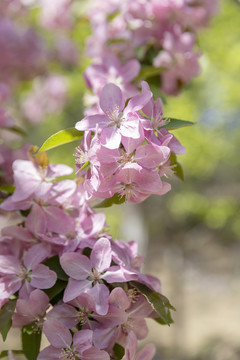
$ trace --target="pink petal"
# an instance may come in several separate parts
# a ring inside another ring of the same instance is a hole
[[[74,348],[82,355],[83,351],[84,351],[92,347],[92,343],[93,331],[91,330],[81,330],[74,334],[73,339]]]
[[[131,302],[125,291],[122,288],[118,287],[114,289],[113,289],[109,297],[109,303],[119,308],[120,309],[124,310],[128,309],[131,304]]]
[[[137,59],[131,59],[133,60],[129,60],[122,68],[121,71],[121,75],[123,79],[124,82],[131,82],[139,73],[141,65],[140,64]]]
[[[47,319],[56,319],[60,321],[69,329],[73,328],[76,324],[76,321],[79,315],[78,312],[73,306],[65,304],[60,304],[62,305],[55,305],[52,310],[47,313]]]
[[[107,127],[103,129],[101,134],[100,139],[102,144],[109,149],[118,149],[121,141],[121,136],[119,128],[115,127],[117,126],[113,126],[111,127]]]
[[[20,263],[16,257],[11,255],[0,255],[0,274],[15,274],[19,272],[21,272],[22,268]]]
[[[61,348],[57,348],[52,346],[48,346],[40,352],[37,358],[37,360],[57,360],[61,359],[62,354],[62,350]]]
[[[124,115],[128,114],[130,112],[134,113],[135,112],[141,109],[149,102],[152,97],[152,95],[151,91],[147,90],[145,91],[143,91],[142,94],[139,94],[130,99],[127,106],[124,110]]]
[[[84,352],[81,357],[82,360],[110,360],[110,358],[109,354],[105,351],[98,349],[94,347],[91,348],[85,351]]]
[[[47,289],[52,287],[55,283],[57,279],[57,276],[55,272],[51,270],[46,266],[42,264],[39,264],[32,269],[31,279],[30,283],[33,287],[41,289]]]
[[[32,207],[31,211],[26,220],[25,224],[28,229],[34,234],[43,233],[45,233],[47,228],[47,222],[46,217],[40,206],[38,204],[34,204]]]
[[[168,159],[170,155],[170,151],[169,147],[164,146],[160,146],[147,144],[148,145],[143,145],[138,147],[136,150],[135,156],[135,160],[142,166],[148,169],[155,168],[160,164],[166,162]]]
[[[100,272],[104,272],[110,266],[112,258],[111,253],[111,246],[110,241],[106,238],[100,238],[95,244],[92,250],[90,258],[92,267],[99,271]]]
[[[63,300],[64,302],[68,302],[76,298],[80,295],[85,292],[92,287],[92,283],[90,281],[86,280],[77,280],[70,278],[68,282],[68,284],[65,290]]]
[[[48,206],[43,208],[46,215],[47,221],[47,230],[50,232],[54,232],[62,234],[66,234],[72,230],[75,224],[75,220],[60,208],[55,206]]]
[[[146,344],[139,352],[136,356],[136,360],[151,360],[154,356],[156,352],[156,347],[152,344]]]
[[[75,128],[78,130],[82,131],[91,130],[95,130],[95,129],[97,125],[99,129],[101,129],[107,126],[110,120],[109,120],[108,116],[102,114],[98,114],[96,115],[91,115],[86,117],[80,121],[75,124]]]
[[[140,125],[138,120],[133,118],[134,119],[130,118],[132,119],[128,119],[121,123],[120,130],[122,136],[128,137],[132,138],[137,139],[140,137]]]
[[[32,269],[32,268],[40,263],[44,260],[50,255],[50,251],[48,247],[41,244],[36,244],[38,245],[35,245],[29,249],[24,258],[24,264],[28,269]]]
[[[108,303],[109,291],[106,285],[97,283],[96,285],[91,288],[88,289],[87,293],[93,297],[95,301],[95,311],[100,315],[106,315],[106,314],[108,311],[109,305]]]
[[[90,272],[92,268],[91,263],[88,257],[84,255],[82,255],[78,253],[68,252],[70,253],[65,253],[61,256],[60,261],[61,265],[63,269],[68,275],[77,280],[84,280],[88,277]]]
[[[105,349],[113,346],[115,342],[118,337],[119,332],[119,328],[117,327],[112,327],[114,328],[110,328],[104,329],[106,328],[101,328],[94,330],[93,337],[93,342],[95,346],[101,349]]]
[[[0,302],[1,304],[2,300],[7,299],[21,288],[22,284],[22,280],[14,275],[8,275],[10,276],[6,276],[0,277]]]
[[[63,325],[60,321],[55,319],[45,321],[43,327],[43,331],[51,345],[52,345],[57,348],[65,348],[70,347],[70,346],[72,342],[72,337],[70,332],[65,325]]]
[[[117,115],[123,110],[125,103],[122,93],[121,89],[117,86],[111,83],[106,85],[103,87],[100,97],[100,106],[103,111],[108,115],[109,114],[115,113]]]

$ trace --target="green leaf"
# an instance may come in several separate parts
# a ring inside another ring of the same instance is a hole
[[[120,344],[116,343],[115,344],[113,348],[114,353],[118,360],[121,360],[125,354],[125,350],[124,349]]]
[[[170,324],[174,323],[174,322],[171,316],[170,310],[169,309],[167,315],[166,315],[168,320],[168,324]],[[154,318],[154,320],[158,323],[162,325],[166,325],[166,322],[161,319],[163,318],[158,317],[160,318]]]
[[[98,208],[105,208],[110,207],[115,204],[119,205],[125,202],[125,196],[122,196],[118,194],[114,194],[111,198],[106,199],[99,204],[93,207]]]
[[[139,74],[135,79],[135,81],[138,81],[145,80],[151,77],[157,76],[161,74],[161,72],[165,71],[166,69],[162,67],[156,67],[158,68],[151,66],[143,66]]]
[[[57,296],[62,293],[62,292],[66,287],[66,281],[61,280],[57,280],[57,281],[53,287],[49,289],[45,289],[44,291],[48,296],[50,300],[51,304],[56,303],[57,301]]]
[[[56,255],[46,260],[44,263],[47,266],[57,274],[58,279],[66,281],[68,280],[68,275],[65,273],[60,264],[59,257],[60,256]]]
[[[4,186],[0,186],[0,191],[6,192],[10,195],[13,194],[13,193],[15,189],[16,188],[12,185],[2,185]]]
[[[0,355],[0,359],[4,358],[8,358],[8,354],[9,350],[5,350],[1,352]],[[11,350],[11,352],[15,355],[22,355],[23,353],[23,351],[21,350]]]
[[[22,347],[24,355],[25,355],[28,360],[36,360],[39,353],[41,342],[41,337],[42,333],[41,331],[37,332],[36,333],[33,329],[34,324],[30,324],[25,326],[22,328]]]
[[[176,309],[170,304],[170,303],[168,299],[163,295],[159,293],[155,292],[145,285],[134,281],[130,283],[143,295],[144,295],[147,300],[151,305],[152,307],[157,313],[161,319],[165,324],[170,325],[168,314],[169,309],[174,310]]]
[[[164,118],[164,120],[170,120],[167,124],[161,127],[162,128],[164,128],[168,130],[174,130],[183,127],[194,125],[194,123],[189,121],[182,120],[168,117],[169,118]]]
[[[17,300],[16,299],[14,300],[10,300],[6,303],[3,306],[0,310],[0,331],[2,335],[3,341],[5,341],[7,337],[7,335],[11,327],[12,323],[12,315],[15,309]]]
[[[38,151],[39,152],[46,151],[59,146],[81,139],[83,135],[83,132],[78,130],[74,128],[67,128],[69,129],[62,130],[54,134],[47,139],[43,144]]]
[[[180,180],[184,181],[184,173],[183,169],[181,165],[177,160],[177,156],[173,153],[171,153],[170,158],[170,165],[174,165],[173,171],[174,171],[175,176],[179,178]]]

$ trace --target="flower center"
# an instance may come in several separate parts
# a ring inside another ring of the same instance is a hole
[[[62,349],[61,355],[61,359],[66,360],[75,360],[79,359],[78,355],[79,355],[77,351],[73,350],[70,348],[62,348],[61,351]]]

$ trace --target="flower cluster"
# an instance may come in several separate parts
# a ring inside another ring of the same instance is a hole
[[[76,129],[86,132],[80,146],[76,148],[75,154],[76,158],[76,167],[79,175],[84,177],[83,186],[89,197],[110,198],[116,193],[121,196],[125,196],[126,200],[137,203],[141,202],[152,194],[162,195],[169,191],[171,187],[166,180],[174,173],[170,160],[170,153],[183,154],[185,149],[174,136],[163,127],[168,123],[163,117],[162,104],[159,98],[154,102],[148,83],[142,82],[142,93],[131,98],[125,107],[126,98],[120,88],[114,84],[105,85],[100,95],[100,113],[87,116],[76,124]],[[96,132],[92,139],[91,132]]]
[[[125,358],[132,359],[137,350],[137,340],[145,338],[148,332],[145,317],[159,317],[147,300],[138,289],[138,284],[145,286],[150,290],[160,294],[161,289],[159,279],[141,273],[140,268],[144,260],[137,255],[137,246],[135,242],[126,243],[118,240],[114,241],[109,234],[104,233],[105,215],[92,210],[84,199],[84,193],[80,197],[82,184],[78,184],[72,180],[57,181],[57,177],[71,173],[72,169],[65,165],[48,164],[48,157],[44,153],[27,160],[14,160],[13,167],[15,192],[1,204],[1,209],[19,211],[18,224],[3,228],[0,244],[0,306],[4,306],[13,295],[17,297],[16,308],[12,318],[13,327],[22,328],[30,323],[34,332],[43,331],[51,345],[39,353],[38,360],[59,358],[68,359],[82,358],[93,359],[97,356],[103,360],[107,360],[114,355],[114,347],[116,343],[126,349]],[[142,350],[144,359],[151,359],[155,351],[149,344]],[[52,287],[56,287],[57,291],[52,293]]]
[[[198,1],[181,0],[179,1],[170,0],[164,1],[153,0],[147,1],[138,0],[133,3],[126,0],[120,1],[109,0],[102,2],[96,0],[89,9],[89,19],[91,23],[93,33],[88,40],[88,53],[95,61],[102,62],[104,57],[110,54],[116,54],[125,62],[127,59],[138,58],[143,65],[151,65],[161,68],[161,90],[168,94],[176,94],[182,89],[183,85],[187,83],[195,76],[199,74],[199,70],[198,60],[200,53],[195,51],[196,35],[200,28],[207,25],[210,19],[217,12],[217,0],[209,1],[204,0]]]

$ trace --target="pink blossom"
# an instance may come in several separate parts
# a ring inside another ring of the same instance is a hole
[[[123,282],[134,279],[136,278],[135,274],[127,271],[119,266],[110,266],[112,257],[111,252],[111,245],[108,239],[102,238],[97,240],[91,252],[90,259],[84,255],[77,253],[71,252],[63,254],[60,259],[61,266],[70,277],[63,298],[64,302],[68,302],[74,299],[81,294],[86,293],[93,297],[95,301],[95,311],[99,314],[103,315],[107,313],[109,305],[108,302],[109,290],[103,282],[103,279],[109,283],[116,282]]]
[[[123,358],[121,359],[126,360],[150,360],[154,357],[156,350],[155,346],[153,344],[149,344],[145,345],[137,354],[137,340],[136,336],[134,332],[130,332],[129,331],[127,344],[125,348],[125,354]]]
[[[92,330],[82,330],[77,332],[72,336],[68,328],[59,321],[55,319],[50,319],[52,320],[48,320],[44,323],[43,330],[51,345],[40,352],[36,360],[46,360],[63,359],[68,358],[75,359],[80,358],[84,360],[95,360],[96,358],[100,360],[110,360],[109,355],[104,351],[98,349],[92,346]]]
[[[97,63],[94,63],[87,68],[85,72],[85,80],[88,86],[95,94],[100,95],[101,91],[106,84],[112,83],[120,87],[121,90],[126,101],[130,97],[137,95],[137,89],[131,83],[138,74],[140,70],[140,63],[134,59],[130,60],[123,65],[115,55],[107,55],[102,58],[101,62]]]
[[[6,299],[20,289],[20,294],[24,299],[35,288],[44,289],[52,287],[55,283],[57,278],[56,273],[53,271],[49,270],[49,268],[41,263],[44,260],[49,256],[49,250],[45,247],[40,244],[32,247],[26,254],[23,260],[22,264],[17,257],[9,255],[0,255],[0,281],[1,299]]]
[[[13,320],[13,327],[22,327],[33,322],[37,329],[41,328],[43,324],[46,311],[49,306],[49,299],[47,295],[43,291],[36,289],[31,292],[27,300],[22,299],[18,299],[16,306],[16,311],[13,315],[12,322]]]
[[[104,113],[103,114],[88,116],[81,121],[76,123],[76,128],[83,131],[88,130],[94,130],[98,125],[98,129],[101,130],[101,135],[100,139],[102,144],[111,149],[119,148],[122,136],[138,139],[141,137],[140,124],[138,115],[136,112],[142,108],[150,99],[152,95],[150,91],[145,91],[140,95],[135,96],[129,101],[128,105],[124,108],[125,102],[120,88],[113,84],[107,84],[103,89],[100,96],[100,106]]]

